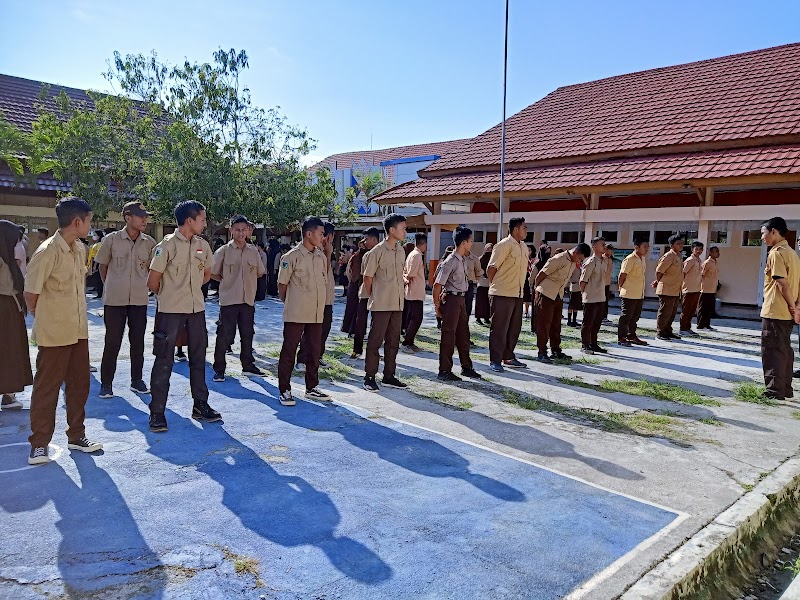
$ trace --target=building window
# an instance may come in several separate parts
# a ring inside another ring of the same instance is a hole
[[[561,231],[561,243],[570,244],[577,244],[579,241],[579,231]]]
[[[645,241],[650,242],[651,238],[651,230],[633,230],[632,240],[641,240]]]
[[[761,236],[761,229],[754,229],[752,230],[747,230],[742,232],[742,247],[759,247],[762,245]]]
[[[530,244],[534,243],[534,238],[535,232],[529,232],[526,237],[525,242]]]
[[[668,245],[668,241],[671,236],[674,235],[674,231],[670,230],[656,230],[654,233],[654,241],[655,245]]]
[[[709,237],[709,245],[726,246],[730,245],[729,231],[711,231]]]
[[[559,236],[559,232],[557,231],[545,231],[544,236],[544,241],[549,242],[558,242]]]
[[[598,232],[599,236],[604,238],[605,241],[609,243],[617,243],[619,240],[619,232],[616,230],[602,230]]]

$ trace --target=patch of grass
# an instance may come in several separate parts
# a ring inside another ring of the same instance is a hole
[[[749,492],[753,490],[755,486],[756,485],[743,483],[740,482],[741,487],[747,492]]]
[[[735,398],[739,401],[767,405],[777,405],[777,402],[765,397],[766,387],[752,381],[744,381],[735,384],[733,392]]]
[[[227,547],[223,547],[222,550],[225,560],[230,560],[233,564],[235,572],[239,575],[250,575],[255,579],[256,587],[264,587],[264,583],[261,578],[260,571],[260,563],[258,559],[251,557],[235,553]]]
[[[793,411],[792,413],[792,417],[800,420],[800,411]]]
[[[458,403],[455,405],[462,410],[467,410],[472,409],[474,405],[471,403],[467,401],[462,401]]]
[[[561,377],[557,380],[563,384],[606,392],[620,392],[632,395],[651,397],[656,399],[691,405],[721,406],[720,402],[702,395],[695,391],[679,385],[669,383],[655,382],[643,379],[639,380],[629,379],[605,379],[596,384],[592,384],[575,377]]]
[[[721,427],[724,426],[724,423],[714,417],[709,417],[711,418],[703,418],[698,421],[702,423],[708,425]]]
[[[453,398],[453,390],[449,388],[440,387],[427,380],[415,376],[405,380],[408,386],[410,391],[419,396],[445,404],[453,404],[450,402]]]

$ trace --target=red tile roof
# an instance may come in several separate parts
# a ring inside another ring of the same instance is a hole
[[[593,155],[623,155],[638,152],[658,153],[659,149],[685,151],[689,145],[703,144],[708,149],[726,142],[742,146],[755,145],[751,140],[781,136],[800,136],[800,44],[792,44],[742,54],[628,74],[560,88],[507,120],[506,165],[526,165],[540,161],[569,162],[577,157],[587,158]],[[436,176],[438,171],[476,171],[499,164],[501,125],[497,126],[468,141],[421,172],[422,177]]]
[[[797,175],[800,181],[800,144],[780,146],[612,159],[586,163],[533,167],[506,171],[505,192],[551,191],[563,194],[567,189],[581,194],[584,188],[598,188],[636,183],[683,182],[740,176],[773,175]],[[382,203],[388,204],[416,199],[425,199],[439,197],[473,199],[478,196],[499,196],[500,177],[498,172],[485,172],[420,179],[394,187],[374,198]]]

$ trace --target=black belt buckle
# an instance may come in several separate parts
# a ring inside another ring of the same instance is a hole
[[[447,291],[448,296],[449,295],[465,297],[466,292],[461,292]]]

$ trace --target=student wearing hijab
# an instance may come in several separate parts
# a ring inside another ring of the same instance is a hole
[[[14,395],[33,383],[25,318],[26,310],[22,294],[24,290],[24,277],[14,256],[14,250],[19,240],[20,234],[18,226],[10,221],[0,220],[0,336],[4,341],[4,360],[0,362],[0,381],[2,396],[2,410],[21,409],[23,404],[17,400]]]

